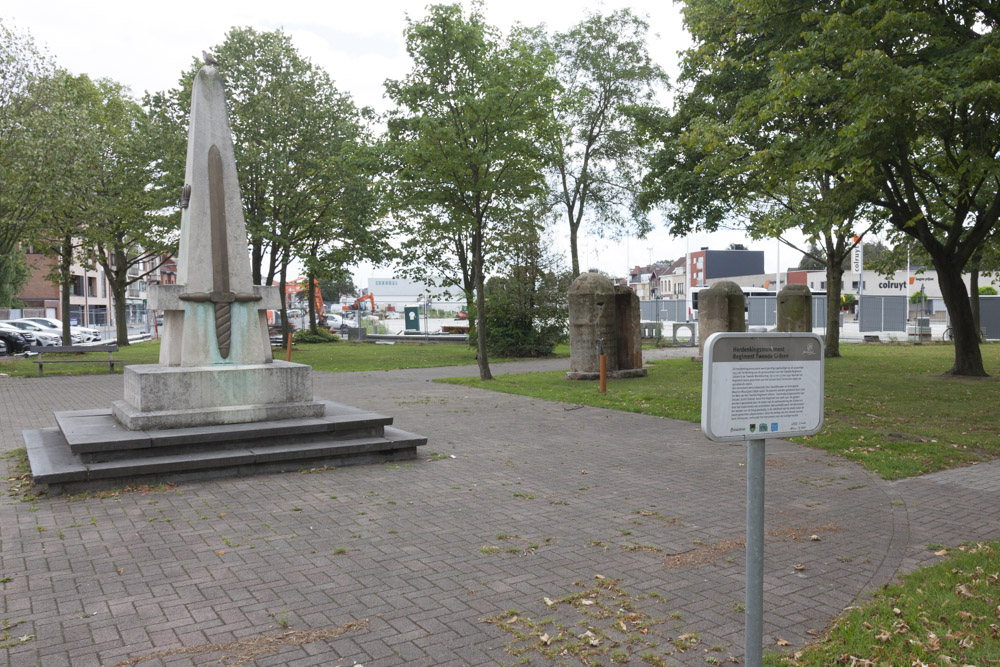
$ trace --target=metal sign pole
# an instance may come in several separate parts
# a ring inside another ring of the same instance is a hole
[[[747,457],[746,549],[745,633],[745,643],[744,664],[748,667],[760,667],[762,663],[763,631],[763,576],[765,441],[764,439],[748,440]]]
[[[753,334],[722,332],[710,335],[705,343],[702,391],[702,430],[707,438],[716,442],[747,441],[745,647],[744,664],[750,667],[760,667],[762,663],[763,633],[764,500],[765,492],[765,438],[782,438],[809,435],[819,432],[823,422],[824,361],[822,340],[814,333],[792,332]]]

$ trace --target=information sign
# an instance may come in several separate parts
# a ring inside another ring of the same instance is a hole
[[[702,430],[709,439],[716,441],[737,441],[810,435],[819,431],[823,421],[824,365],[822,340],[817,334],[783,332],[759,334],[715,333],[705,343],[702,406]]]

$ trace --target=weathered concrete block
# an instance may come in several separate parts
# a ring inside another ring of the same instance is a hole
[[[616,328],[617,338],[616,353],[617,359],[616,370],[623,370],[642,369],[641,309],[638,295],[626,286],[620,285],[615,287],[616,319]]]
[[[745,296],[741,287],[732,281],[722,281],[698,293],[699,348],[698,361],[703,358],[705,340],[715,332],[746,332]]]
[[[787,285],[779,291],[777,298],[777,309],[776,330],[784,332],[811,332],[813,327],[812,316],[812,292],[806,285],[794,284]]]
[[[584,273],[577,277],[570,286],[568,294],[571,354],[570,361],[570,373],[599,373],[599,356],[596,343],[602,338],[607,361],[608,370],[617,370],[617,330],[615,318],[616,302],[615,288],[611,280],[604,275],[593,273]]]

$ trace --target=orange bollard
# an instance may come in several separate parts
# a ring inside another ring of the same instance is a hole
[[[286,361],[290,362],[291,358],[292,350],[292,332],[290,329],[288,332],[287,338]]]

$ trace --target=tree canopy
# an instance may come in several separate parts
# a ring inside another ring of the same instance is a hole
[[[20,243],[32,241],[45,221],[51,219],[52,199],[68,187],[70,173],[67,167],[78,128],[74,117],[58,102],[62,90],[57,81],[55,65],[37,49],[29,35],[17,32],[0,21],[0,307],[10,306],[27,275]]]
[[[250,28],[233,28],[212,51],[226,83],[227,100],[251,256],[254,284],[284,283],[291,261],[301,259],[311,276],[334,275],[345,266],[363,260],[381,261],[387,251],[385,227],[377,223],[380,218],[371,157],[363,150],[368,139],[361,114],[347,94],[338,90],[325,70],[312,64],[296,50],[289,35],[280,30],[263,32]],[[159,133],[167,153],[163,162],[165,201],[181,188],[184,169],[184,146],[193,78],[202,64],[197,58],[182,75],[179,88],[146,97],[146,102],[159,122]]]
[[[684,76],[690,92],[677,113],[647,121],[667,137],[653,164],[655,174],[645,182],[646,203],[672,202],[676,219],[685,224],[722,221],[736,201],[751,220],[783,216],[782,207],[797,216],[802,229],[825,218],[838,245],[848,222],[863,221],[866,227],[886,225],[897,238],[912,238],[922,246],[940,277],[942,293],[955,330],[955,362],[950,372],[961,375],[985,375],[962,271],[996,226],[1000,212],[1000,124],[1000,60],[994,28],[999,15],[975,3],[887,0],[818,3],[799,0],[778,5],[760,0],[688,0],[684,17],[696,41],[684,60]],[[795,207],[796,202],[820,202],[829,214]],[[816,191],[817,176],[827,190],[818,197],[797,195]],[[706,178],[716,178],[716,186],[706,187]]]
[[[556,82],[550,75],[552,53],[537,49],[538,35],[518,26],[506,37],[485,22],[477,4],[467,15],[459,5],[434,5],[422,20],[407,19],[406,42],[414,67],[404,79],[386,81],[386,91],[398,108],[389,114],[385,146],[387,169],[391,176],[393,210],[408,241],[402,253],[427,272],[458,270],[467,299],[475,292],[480,376],[491,380],[486,346],[484,272],[503,249],[505,236],[534,216],[526,215],[524,207],[544,191],[544,172]]]
[[[642,237],[650,230],[648,215],[637,205],[642,155],[627,108],[654,104],[657,86],[666,86],[667,76],[648,54],[647,43],[648,23],[627,8],[606,15],[591,14],[567,32],[556,34],[551,43],[556,56],[555,72],[562,86],[555,108],[558,132],[552,135],[556,207],[563,212],[568,223],[573,277],[579,274],[578,235],[584,220],[593,220],[597,233],[614,235],[626,231]]]

